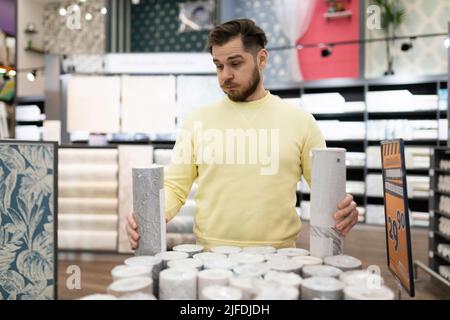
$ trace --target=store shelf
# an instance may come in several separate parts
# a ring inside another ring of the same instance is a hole
[[[48,53],[44,50],[39,48],[28,47],[24,49],[25,51],[39,54],[44,54]]]
[[[438,257],[448,264],[450,264],[450,259],[445,257],[436,251],[432,253],[434,254],[433,255]]]
[[[441,237],[447,240],[448,241],[450,241],[450,235],[447,235],[441,232],[437,231],[435,231],[434,234],[439,236],[440,237]]]
[[[434,120],[438,118],[446,118],[447,114],[447,111],[429,110],[410,110],[412,111],[390,112],[368,112],[369,121],[370,120],[395,119],[403,119],[407,118],[413,120],[423,120],[427,119]]]
[[[446,213],[436,210],[435,209],[434,214],[435,214],[446,217],[446,218],[450,218],[450,213]]]

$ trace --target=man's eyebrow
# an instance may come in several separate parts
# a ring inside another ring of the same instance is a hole
[[[228,60],[232,60],[241,58],[245,58],[242,55],[238,54],[231,56],[226,59]],[[213,62],[216,63],[220,63],[220,61],[218,59],[214,58],[213,57]]]
[[[231,60],[241,58],[243,58],[243,56],[239,54],[235,55],[234,55],[227,58],[227,60]]]

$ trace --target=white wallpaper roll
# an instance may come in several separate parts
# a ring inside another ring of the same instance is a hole
[[[89,250],[112,251],[116,251],[117,247],[117,231],[102,231],[80,230],[58,230],[58,249],[77,250]]]
[[[298,300],[299,298],[299,290],[291,286],[278,286],[274,288],[269,290],[264,290],[257,295],[254,299],[255,300]]]
[[[202,294],[203,300],[241,300],[243,296],[242,291],[237,288],[218,285],[212,285],[206,287],[202,290]]]
[[[275,260],[284,260],[289,259],[291,258],[286,255],[277,253],[270,253],[272,254],[268,254],[264,255],[264,259],[268,261]]]
[[[118,298],[113,295],[107,294],[92,294],[80,298],[79,300],[119,300]]]
[[[114,282],[122,279],[136,277],[151,277],[152,273],[152,269],[149,267],[141,266],[119,265],[118,265],[111,270],[111,274]]]
[[[142,266],[147,267],[152,269],[152,275],[154,291],[153,293],[157,298],[159,295],[159,275],[162,269],[163,265],[162,261],[160,258],[152,256],[139,256],[135,257],[132,257],[125,260],[124,263],[131,266]]]
[[[282,255],[285,255],[289,257],[304,256],[309,256],[310,253],[307,250],[299,248],[282,248],[277,250],[277,254],[278,253]]]
[[[337,148],[330,148],[326,149],[312,149],[312,174],[311,197],[311,212],[310,249],[311,255],[322,258],[328,256],[337,255],[343,253],[343,237],[335,228],[336,221],[333,215],[338,209],[339,202],[344,199],[346,192],[346,178],[345,149]]]
[[[115,296],[120,297],[126,295],[140,293],[147,294],[151,295],[153,291],[153,280],[148,277],[134,277],[130,278],[127,278],[115,281],[107,288],[107,293]]]
[[[291,259],[287,259],[289,260],[272,260],[267,262],[268,267],[272,270],[282,272],[292,272],[298,274],[300,276],[303,265],[302,263]]]
[[[275,253],[277,251],[276,248],[269,246],[254,246],[250,247],[244,247],[242,248],[242,252],[247,253],[262,254],[262,255],[271,253]]]
[[[299,300],[299,290],[291,286],[284,286],[280,285],[277,281],[271,281],[264,279],[254,279],[253,281],[254,289],[256,293],[255,300]]]
[[[62,198],[74,197],[101,198],[116,198],[118,190],[118,185],[116,181],[99,182],[95,181],[60,181],[58,185],[58,196]]]
[[[253,282],[254,278],[252,277],[243,277],[234,275],[234,276],[229,279],[229,286],[237,288],[241,290],[243,296],[242,297],[243,300],[249,300],[254,298],[256,294],[256,291]]]
[[[357,286],[347,286],[344,290],[344,299],[347,300],[394,300],[395,295],[393,291],[389,287],[382,286],[376,289],[369,289],[365,287]]]
[[[332,266],[340,269],[343,271],[349,271],[354,270],[361,269],[362,265],[362,263],[360,260],[350,256],[346,255],[336,255],[338,256],[333,256],[324,258],[324,264]]]
[[[261,254],[242,252],[238,252],[240,253],[234,253],[229,255],[229,259],[230,259],[242,264],[257,263],[264,262],[264,256]]]
[[[97,164],[100,165],[105,164],[112,165],[117,164],[117,159],[118,153],[117,149],[89,148],[91,149],[83,148],[60,148],[58,152],[58,157],[59,163],[67,165],[78,165],[81,163]]]
[[[120,297],[120,300],[157,300],[155,296],[151,294],[139,292],[137,293],[126,294]]]
[[[110,231],[117,231],[117,215],[99,214],[58,214],[58,230],[70,230],[74,231],[81,230]]]
[[[154,161],[156,164],[163,165],[165,166],[170,164],[171,162],[172,153],[172,149],[155,149],[154,152]]]
[[[196,204],[194,200],[188,199],[184,205],[181,208],[178,214],[180,216],[194,217],[196,212],[196,208],[197,208]]]
[[[233,272],[229,270],[221,269],[209,269],[198,272],[198,296],[200,300],[204,300],[205,296],[203,294],[203,290],[207,287],[212,285],[216,285],[227,286],[229,283],[229,279],[233,276]]]
[[[301,300],[313,300],[317,299],[322,300],[341,300],[343,297],[343,292],[345,285],[344,283],[334,278],[326,277],[311,277],[302,281],[301,292]]]
[[[211,252],[204,252],[196,254],[192,257],[195,259],[199,259],[203,261],[204,263],[208,260],[212,259],[213,260],[223,260],[227,259],[227,256],[224,254],[217,253]]]
[[[117,180],[118,168],[117,164],[92,164],[82,159],[79,164],[65,164],[60,162],[58,169],[59,181],[78,181],[83,182],[87,181],[104,182],[116,182]]]
[[[180,260],[189,258],[189,256],[187,253],[183,252],[172,251],[168,251],[166,252],[162,252],[155,255],[155,257],[161,259],[162,261],[162,263],[163,269],[167,268],[167,264],[169,261],[176,260]]]
[[[252,264],[245,264],[238,266],[233,269],[234,273],[238,276],[245,277],[253,277],[258,278],[262,277],[270,270],[267,264],[265,263],[254,263]]]
[[[228,259],[206,259],[204,262],[204,269],[221,269],[232,270],[238,266],[240,264],[236,261],[235,261]]]
[[[380,287],[384,284],[384,280],[380,275],[371,273],[367,270],[354,270],[352,271],[347,271],[342,273],[339,277],[340,280],[344,282],[348,286],[356,286],[368,288]]]
[[[120,131],[119,121],[120,115],[120,77],[114,76],[71,76],[68,81],[67,94],[67,132],[83,131],[101,133],[114,133]]]
[[[238,253],[242,251],[242,248],[235,246],[214,246],[216,247],[211,247],[211,252],[214,252],[228,255],[234,253]]]
[[[182,216],[176,215],[168,224],[167,222],[166,232],[169,233],[193,233],[194,218],[189,216]]]
[[[169,268],[194,268],[198,270],[198,271],[202,271],[203,265],[202,261],[198,259],[188,258],[186,259],[172,260],[167,262],[168,269]]]
[[[193,300],[197,299],[197,279],[198,271],[193,268],[169,268],[164,270],[160,273],[159,286],[160,290],[159,295],[160,300]]]
[[[296,256],[298,257],[293,257],[292,260],[297,261],[303,264],[303,268],[304,267],[308,265],[320,265],[324,262],[323,261],[321,258],[309,256]]]
[[[329,277],[338,278],[342,273],[343,272],[339,269],[331,266],[321,265],[312,265],[308,266],[304,266],[302,270],[302,274],[304,278],[315,277]]]
[[[290,272],[288,273],[286,272],[270,271],[265,274],[264,279],[269,281],[273,281],[278,283],[283,286],[291,286],[297,289],[298,290],[300,290],[300,286],[302,281],[302,279],[298,274]]]
[[[173,247],[173,251],[182,252],[184,252],[188,254],[190,258],[191,258],[196,254],[203,252],[204,248],[204,247],[200,245],[188,244],[182,244]]]
[[[75,213],[82,214],[108,214],[117,216],[118,206],[118,202],[117,198],[59,198],[58,202],[59,206],[59,213],[64,214],[68,213],[69,214]]]

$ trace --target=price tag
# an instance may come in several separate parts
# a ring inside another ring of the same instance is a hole
[[[381,146],[383,177],[384,200],[385,208],[387,255],[388,267],[393,274],[413,298],[415,294],[410,230],[406,175],[403,139],[396,140],[382,141]]]

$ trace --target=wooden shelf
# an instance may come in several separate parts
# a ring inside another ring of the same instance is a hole
[[[46,54],[47,52],[45,50],[37,48],[29,47],[25,48],[25,51],[30,52],[41,54]]]
[[[339,19],[346,18],[351,19],[352,15],[352,12],[349,10],[343,10],[345,11],[333,12],[327,12],[323,14],[324,18],[328,19],[326,20],[335,19]]]

